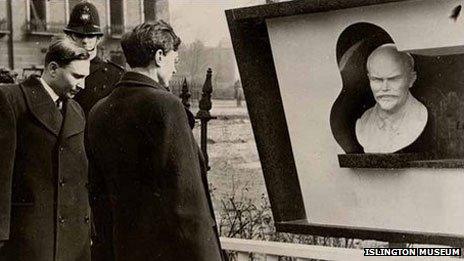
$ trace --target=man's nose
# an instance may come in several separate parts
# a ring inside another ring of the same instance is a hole
[[[85,43],[89,42],[91,38],[87,37],[83,37],[85,38],[82,38],[82,42]]]
[[[85,82],[81,82],[81,83],[76,84],[77,89],[83,89],[81,90],[85,89]]]

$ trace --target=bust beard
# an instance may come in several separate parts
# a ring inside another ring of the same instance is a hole
[[[423,131],[427,123],[428,117],[427,108],[419,101],[408,92],[408,97],[404,105],[395,113],[387,117],[381,118],[380,113],[381,109],[379,103],[367,110],[356,122],[356,138],[363,148],[365,153],[393,153],[402,149],[413,143],[420,135]]]

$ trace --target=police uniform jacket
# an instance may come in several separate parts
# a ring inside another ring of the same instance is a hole
[[[89,75],[85,78],[85,89],[80,91],[75,97],[74,100],[78,102],[84,111],[86,118],[89,112],[94,105],[101,99],[109,95],[114,88],[114,86],[120,79],[125,70],[122,67],[112,62],[103,60],[97,56],[91,60],[90,67],[90,71]]]
[[[85,89],[80,91],[75,97],[74,100],[78,102],[82,108],[87,119],[90,110],[98,101],[111,93],[114,88],[114,86],[120,79],[124,71],[122,67],[110,61],[105,61],[97,56],[90,62],[90,72],[85,81]],[[98,232],[92,230],[92,260],[111,260],[112,258],[108,249],[112,249],[105,238],[105,234],[110,236],[111,232],[111,219],[110,210],[111,206],[100,201],[102,205],[98,208],[100,211],[92,213],[93,218],[93,222],[102,222],[92,227],[93,228],[97,227],[101,230]]]
[[[91,192],[92,198],[108,198],[114,207],[113,241],[115,260],[200,260],[215,261],[221,259],[219,241],[214,229],[215,224],[201,170],[198,147],[189,126],[185,110],[179,98],[170,93],[149,77],[133,72],[127,72],[110,95],[97,103],[90,113],[88,123],[89,153]]]
[[[0,241],[4,241],[4,245],[0,250],[0,260],[29,261],[48,261],[52,260],[65,261],[90,261],[90,237],[88,193],[86,185],[87,181],[87,160],[84,148],[84,129],[85,123],[83,111],[75,101],[71,100],[64,104],[62,114],[42,85],[38,78],[32,76],[21,84],[3,86],[0,91]]]

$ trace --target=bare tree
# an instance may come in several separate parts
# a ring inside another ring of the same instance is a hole
[[[196,39],[195,41],[187,45],[180,49],[180,62],[178,66],[178,73],[185,75],[187,79],[191,82],[195,82],[200,77],[205,73],[207,68],[206,49],[202,41]]]

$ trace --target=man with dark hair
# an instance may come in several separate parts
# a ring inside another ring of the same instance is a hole
[[[212,261],[221,260],[221,252],[207,187],[203,180],[205,168],[200,161],[201,155],[190,128],[184,108],[179,98],[166,90],[178,60],[177,50],[181,42],[169,24],[162,21],[140,24],[131,32],[124,35],[121,43],[126,59],[132,70],[126,73],[110,95],[97,103],[90,113],[88,125],[90,174],[91,186],[90,192],[93,198],[109,199],[114,207],[113,241],[115,260],[199,260]]]
[[[85,118],[81,107],[72,99],[84,86],[84,79],[89,73],[90,60],[88,52],[67,38],[60,38],[51,43],[46,55],[44,72],[41,77],[31,76],[22,83],[3,86],[0,90],[0,184],[0,240],[4,246],[0,250],[0,260],[43,261],[86,261],[90,260],[90,240],[89,209],[87,186],[87,160],[84,148],[84,134]]]
[[[86,88],[77,94],[75,99],[81,106],[87,116],[90,110],[96,102],[105,97],[114,89],[114,85],[119,81],[124,71],[123,67],[111,61],[103,60],[97,55],[97,48],[102,39],[103,35],[100,26],[100,22],[98,12],[95,6],[91,2],[84,1],[76,5],[71,12],[68,25],[62,31],[89,52],[91,62],[89,75],[85,81]]]

